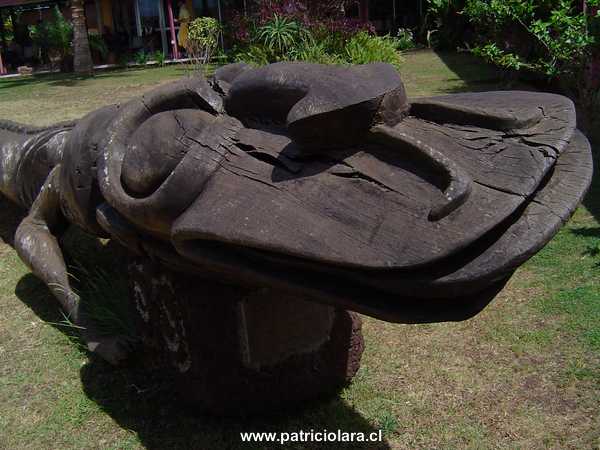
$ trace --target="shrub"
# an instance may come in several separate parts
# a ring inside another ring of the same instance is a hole
[[[263,45],[265,50],[270,53],[270,60],[277,61],[288,59],[289,55],[299,48],[306,40],[310,39],[310,33],[301,25],[293,20],[275,15],[272,20],[259,27],[256,32],[256,41]]]
[[[101,35],[97,34],[90,33],[88,36],[90,50],[98,52],[102,58],[106,58],[109,51],[106,43]]]
[[[295,51],[294,58],[299,61],[303,61],[321,64],[343,64],[345,61],[341,55],[337,53],[328,51],[328,43],[325,41],[318,41],[311,37],[311,38],[304,41]]]
[[[396,46],[397,50],[402,51],[413,49],[416,45],[414,41],[414,36],[412,30],[400,28],[397,33],[395,38],[396,42]]]
[[[397,50],[397,44],[394,38],[388,36],[374,36],[364,32],[360,32],[351,39],[347,44],[345,48],[347,58],[347,62],[354,64],[364,64],[376,62],[384,62],[392,64],[398,68],[401,62],[401,58]]]
[[[130,62],[132,59],[132,57],[130,53],[126,52],[119,54],[117,61],[117,65],[122,66],[127,66]]]
[[[496,65],[509,71],[511,75],[520,75],[551,83],[564,93],[574,98],[594,118],[600,111],[600,16],[599,12],[600,0],[475,0],[429,0],[428,15],[439,24],[458,17],[467,24],[462,30],[462,42],[475,54]],[[434,39],[441,42],[441,26],[435,30]]]
[[[193,20],[189,25],[187,47],[188,52],[194,64],[198,65],[208,63],[211,59],[218,46],[218,42],[221,31],[220,23],[212,17],[200,17]]]
[[[225,31],[225,36],[230,47],[234,48],[235,59],[257,64],[287,60],[300,60],[327,63],[339,63],[347,61],[346,46],[349,40],[359,32],[374,33],[373,27],[368,23],[344,17],[342,5],[354,3],[350,0],[314,0],[310,2],[302,2],[298,0],[258,0],[246,15],[235,14],[227,21],[228,25]]]
[[[134,61],[135,63],[140,65],[144,65],[148,62],[149,58],[149,55],[143,50],[139,50],[134,56]]]
[[[468,22],[461,12],[465,4],[465,0],[428,0],[428,6],[426,14],[420,34],[421,39],[427,42],[428,47],[436,47],[444,49],[454,50],[465,43],[465,36],[469,36]]]
[[[53,21],[43,22],[37,25],[29,25],[29,31],[30,37],[35,44],[41,49],[43,53],[52,53],[56,54],[63,60],[71,51],[71,43],[73,35],[73,28],[70,22],[65,19],[56,5],[53,11]],[[42,55],[44,57],[49,55]]]
[[[476,28],[479,35],[476,44],[475,53],[500,66],[517,70],[525,68],[551,78],[560,75],[573,75],[581,70],[596,39],[590,30],[597,26],[597,14],[589,15],[583,10],[567,0],[513,0],[509,1],[491,0],[467,0],[464,8],[463,13]],[[598,0],[589,0],[588,6],[598,5]]]
[[[161,51],[156,51],[153,56],[154,62],[155,60],[160,67],[161,67],[165,65],[165,61],[166,59],[165,54]]]
[[[261,65],[265,65],[270,63],[269,56],[268,52],[260,45],[250,45],[239,51],[235,54],[235,60],[239,62],[246,62],[246,63],[260,66]]]

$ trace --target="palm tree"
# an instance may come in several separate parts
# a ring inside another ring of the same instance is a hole
[[[73,27],[73,43],[74,69],[75,73],[91,74],[93,70],[92,60],[88,37],[84,6],[84,0],[71,0],[71,11]]]

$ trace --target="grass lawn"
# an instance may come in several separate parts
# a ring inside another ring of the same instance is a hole
[[[121,102],[152,88],[161,83],[176,79],[191,72],[187,65],[169,65],[161,68],[117,70],[100,72],[95,77],[77,77],[71,74],[49,75],[0,79],[0,104],[2,108],[0,116],[14,121],[42,125],[50,124],[59,121],[75,119],[106,104]]]
[[[425,325],[396,325],[364,318],[366,349],[357,378],[339,397],[292,416],[238,420],[220,420],[195,416],[181,409],[161,383],[150,375],[90,361],[71,336],[54,323],[62,319],[48,290],[29,273],[8,244],[0,244],[0,449],[196,449],[251,448],[240,443],[239,431],[279,431],[318,430],[369,431],[382,429],[386,440],[380,448],[473,449],[600,448],[600,182],[598,177],[583,206],[550,244],[520,269],[493,303],[477,317],[466,322]],[[75,118],[104,104],[121,101],[186,73],[182,67],[104,73],[83,80],[67,76],[0,80],[0,117],[37,124]],[[503,88],[496,71],[465,55],[424,52],[406,54],[403,73],[409,95],[420,96],[453,92]],[[17,219],[17,211],[3,200],[0,204],[0,235],[7,238]],[[94,262],[108,258],[100,243],[88,242],[83,252],[77,239],[70,250],[80,255],[94,251]],[[286,448],[343,448],[338,445],[295,444]]]

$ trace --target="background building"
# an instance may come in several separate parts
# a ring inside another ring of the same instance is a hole
[[[178,29],[179,0],[84,0],[87,28],[92,41],[100,41],[107,50],[103,55],[91,44],[93,60],[96,65],[121,63],[141,52],[150,56],[162,51],[165,60],[181,58],[181,50],[176,46]],[[34,66],[39,70],[55,68],[43,50],[30,38],[30,26],[54,20],[53,11],[57,6],[67,20],[71,21],[71,10],[68,0],[0,0],[0,52],[4,68],[12,72],[22,65]],[[416,27],[424,15],[424,0],[361,0],[346,10],[348,16],[370,21],[379,33],[394,32],[399,28]],[[206,16],[215,17],[224,24],[235,11],[242,12],[252,4],[251,0],[184,0],[187,9],[193,17]]]

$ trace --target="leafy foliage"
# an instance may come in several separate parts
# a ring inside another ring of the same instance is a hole
[[[600,0],[429,0],[428,23],[436,25],[428,33],[431,43],[441,45],[452,40],[442,33],[446,30],[452,29],[460,31],[460,41],[454,41],[452,45],[467,47],[475,54],[496,65],[507,70],[512,75],[522,73],[534,78],[551,82],[563,92],[577,100],[594,118],[600,110]]]
[[[375,36],[370,24],[344,17],[341,6],[347,2],[341,0],[329,1],[315,1],[308,3],[292,0],[261,0],[254,11],[245,16],[235,16],[228,22],[232,25],[226,30],[227,39],[235,50],[235,60],[261,65],[279,61],[305,61],[325,64],[366,63],[382,61],[398,65],[401,59],[398,51],[413,47],[411,31],[405,31],[397,37],[386,36],[382,37]]]
[[[521,68],[526,67],[531,68],[532,66],[524,61],[514,54],[505,52],[498,47],[496,43],[489,43],[482,46],[475,47],[472,51],[475,55],[479,56],[488,61],[492,62],[501,67],[508,69],[520,70]]]
[[[454,50],[463,42],[466,34],[465,19],[461,13],[465,0],[429,0],[426,14],[420,34],[422,40],[426,41],[429,47],[438,47],[443,49]]]
[[[554,77],[563,74],[573,75],[582,67],[584,59],[588,56],[588,52],[596,42],[596,37],[588,31],[597,19],[597,14],[591,16],[568,0],[511,0],[507,1],[493,0],[467,0],[464,8],[463,13],[480,33],[479,42],[475,50],[476,54],[483,56],[490,61],[503,67],[514,69],[526,68],[550,77]],[[597,0],[587,1],[588,6],[597,5]]]
[[[187,50],[195,64],[205,64],[209,62],[218,46],[218,41],[221,31],[220,23],[215,19],[211,17],[200,17],[195,19],[189,24],[187,46]]]
[[[328,41],[319,41],[313,38],[303,41],[303,44],[296,49],[295,58],[300,61],[322,64],[341,64],[345,63],[343,55],[338,52],[330,52],[328,48]]]
[[[375,62],[388,62],[398,67],[401,62],[401,57],[397,50],[397,41],[389,35],[383,36],[372,36],[365,32],[361,32],[352,38],[347,44],[345,49],[347,56],[347,62],[354,64],[365,64]]]
[[[298,48],[303,41],[309,38],[309,31],[293,20],[275,15],[272,20],[257,29],[256,36],[256,40],[262,44],[266,50],[270,52],[275,60],[280,60],[285,59],[286,55]]]
[[[149,58],[149,55],[143,50],[139,50],[134,56],[134,61],[135,63],[140,65],[144,65],[148,62]]]
[[[164,52],[160,51],[156,51],[153,56],[153,60],[157,62],[157,64],[161,67],[165,65],[166,56],[165,56]]]
[[[104,59],[108,55],[109,51],[106,43],[101,35],[93,33],[88,34],[89,46],[92,51],[97,51]]]
[[[412,49],[416,47],[412,30],[405,28],[399,28],[395,38],[396,42],[396,46],[398,50],[403,51]]]
[[[0,32],[0,38],[6,42],[10,42],[14,40],[14,33],[13,20],[11,16],[5,16],[3,19],[3,26]],[[18,11],[13,15],[18,16]]]
[[[53,21],[43,22],[37,25],[30,25],[29,30],[30,38],[42,51],[44,59],[50,53],[54,53],[63,58],[71,52],[71,44],[73,36],[73,27],[71,23],[64,18],[58,6],[55,6],[53,13]]]
[[[271,21],[274,16],[287,18],[301,24],[312,32],[317,27],[323,27],[334,33],[341,32],[352,35],[362,30],[374,31],[370,24],[360,21],[346,18],[344,12],[345,8],[357,2],[353,0],[257,0],[249,2],[248,14],[235,13],[227,22],[231,24],[229,31],[236,35],[236,40],[246,42],[251,37],[252,29]]]
[[[249,45],[236,53],[235,58],[236,61],[243,62],[260,66],[261,65],[265,65],[270,63],[269,55],[263,46],[257,45]]]

